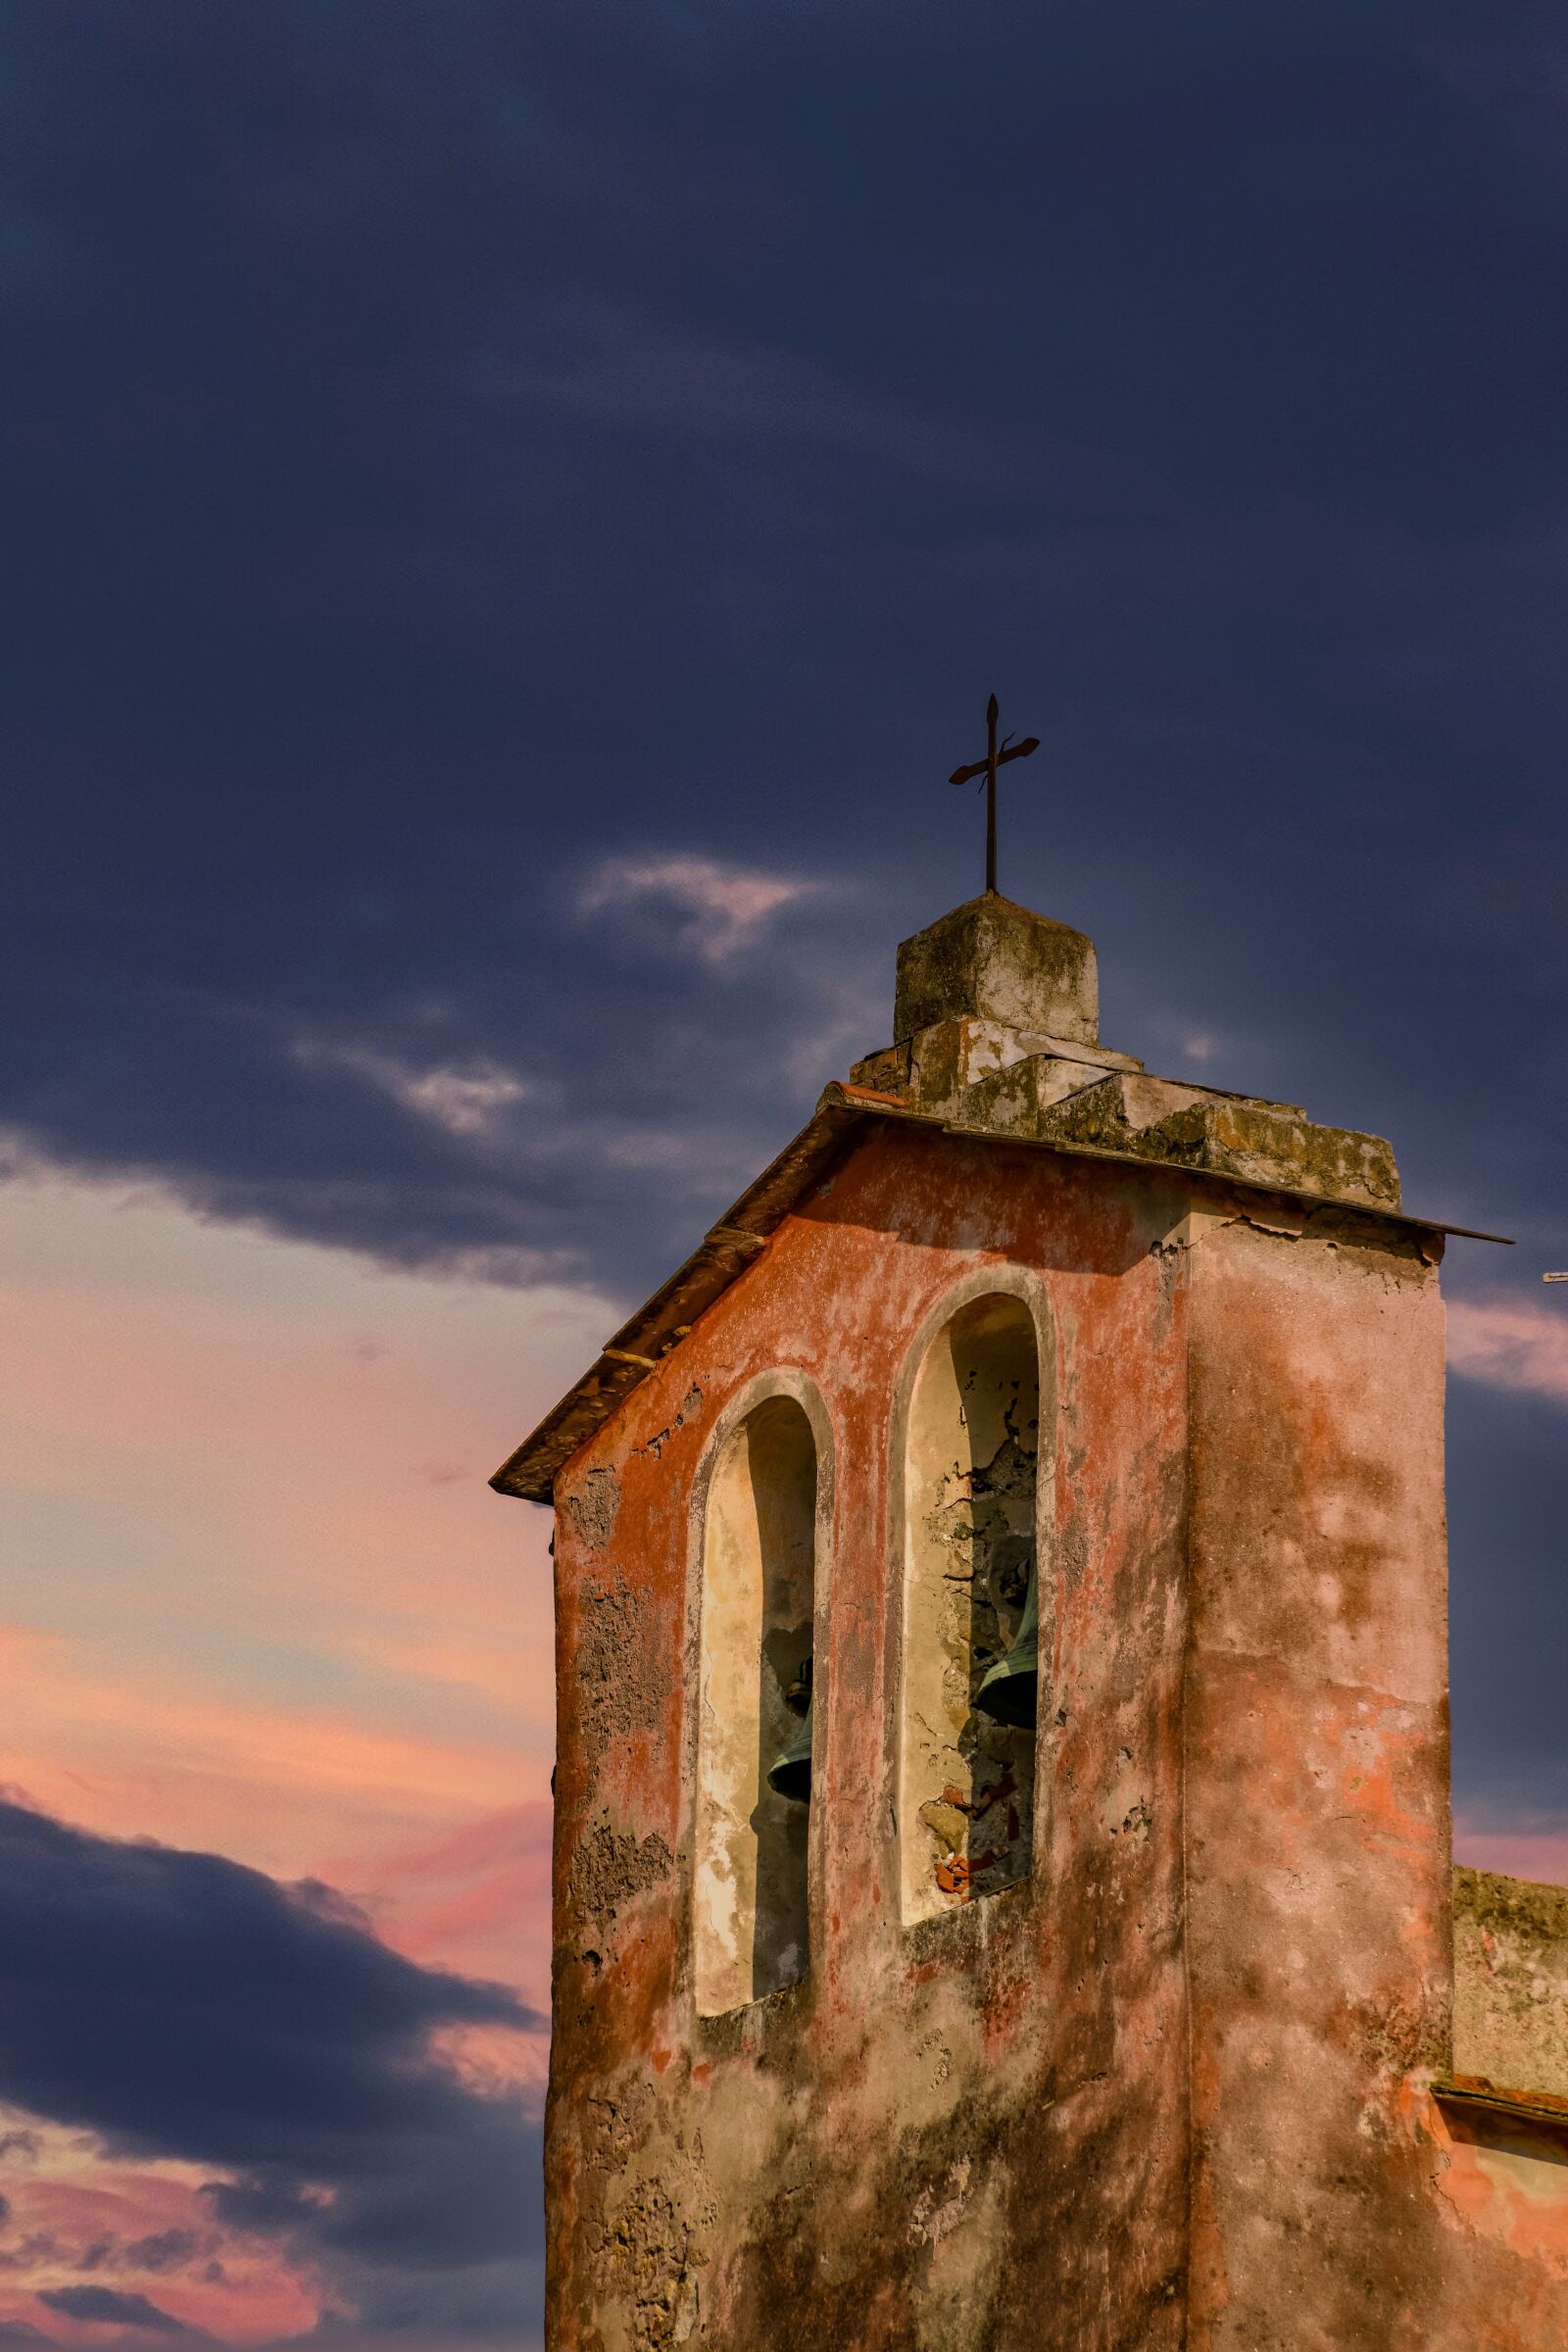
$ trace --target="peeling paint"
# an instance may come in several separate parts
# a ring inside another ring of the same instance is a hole
[[[666,1880],[674,1868],[674,1856],[657,1832],[639,1839],[613,1828],[607,1817],[596,1823],[577,1844],[570,1873],[571,1908],[577,1922],[592,1940],[588,1950],[598,1964],[618,1914],[637,1898]]]
[[[638,1450],[650,1452],[657,1458],[662,1457],[663,1449],[678,1431],[696,1419],[702,1408],[704,1393],[694,1383],[684,1396],[678,1410],[664,1427],[643,1442]]]
[[[662,1694],[657,1647],[651,1639],[643,1593],[618,1575],[613,1586],[584,1585],[580,1598],[573,1703],[580,1722],[580,1735],[596,1752],[629,1740],[633,1734],[650,1730],[659,1722]]]

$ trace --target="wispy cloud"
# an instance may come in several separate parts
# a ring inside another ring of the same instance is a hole
[[[416,1962],[459,1967],[465,1974],[525,1981],[542,1988],[548,1984],[552,1806],[543,1798],[491,1810],[453,1829],[398,1846],[367,1866],[364,1851],[326,1858],[325,1873],[361,1902],[384,1940]]]
[[[610,858],[595,868],[578,895],[578,912],[588,919],[612,910],[634,915],[662,935],[667,945],[716,969],[728,964],[759,943],[772,918],[785,906],[816,894],[823,885],[809,879],[739,866],[701,857],[673,854]]]
[[[457,1138],[485,1138],[495,1130],[504,1113],[528,1098],[533,1089],[517,1074],[483,1056],[461,1063],[420,1067],[395,1054],[352,1042],[306,1033],[294,1038],[291,1057],[306,1070],[340,1072],[386,1097],[410,1114]]]
[[[1033,430],[1023,432],[898,399],[856,382],[810,351],[745,336],[719,336],[632,305],[576,295],[556,303],[520,336],[504,338],[473,368],[471,382],[480,399],[503,410],[519,404],[556,409],[596,427],[634,431],[689,444],[708,458],[725,449],[761,450],[768,465],[793,446],[842,455],[863,466],[896,469],[921,480],[1023,499],[1049,496],[1070,512],[1128,503],[1138,469],[1106,458],[1102,449]]]
[[[1454,1300],[1448,1307],[1448,1364],[1455,1373],[1484,1385],[1568,1405],[1568,1298],[1549,1303],[1512,1299],[1489,1301]]]

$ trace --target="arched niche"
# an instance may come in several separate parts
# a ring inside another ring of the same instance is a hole
[[[709,1482],[703,1531],[694,1905],[694,1975],[698,2014],[718,2015],[775,1991],[806,1974],[808,1954],[808,1804],[774,1792],[766,1778],[769,1766],[801,1732],[802,1682],[810,1680],[813,1641],[818,1465],[811,1421],[796,1397],[776,1394],[756,1404],[723,1440]]]
[[[975,1703],[988,1671],[1008,1652],[1020,1629],[1032,1580],[1039,1577],[1040,1350],[1035,1317],[1021,1298],[993,1291],[959,1304],[922,1349],[907,1396],[903,1446],[904,1594],[899,1734],[900,1862],[903,1916],[910,1923],[999,1890],[1030,1874],[1036,1732],[996,1723]],[[1048,1607],[1041,1638],[1049,1642]]]

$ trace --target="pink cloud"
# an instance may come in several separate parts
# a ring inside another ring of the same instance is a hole
[[[315,2326],[324,2301],[317,2281],[284,2262],[274,2249],[222,2230],[199,2190],[212,2169],[175,2164],[137,2165],[107,2159],[89,2135],[32,2124],[42,2142],[38,2169],[5,2177],[12,2214],[5,2240],[11,2256],[0,2278],[0,2321],[26,2322],[62,2344],[86,2346],[106,2340],[103,2324],[75,2320],[36,2304],[37,2292],[89,2279],[124,2292],[138,2292],[187,2326],[244,2345],[297,2334]]]
[[[1447,1309],[1448,1362],[1453,1372],[1491,1387],[1535,1396],[1554,1402],[1568,1403],[1568,1294],[1560,1294],[1548,1303],[1512,1298],[1488,1301],[1454,1300]]]
[[[1461,1817],[1454,1822],[1454,1860],[1471,1867],[1558,1886],[1568,1885],[1568,1829],[1538,1831],[1495,1831],[1471,1828]]]
[[[518,1104],[528,1099],[533,1089],[521,1075],[482,1057],[463,1065],[437,1064],[422,1068],[393,1054],[351,1040],[305,1032],[294,1041],[294,1058],[307,1069],[340,1073],[387,1097],[416,1118],[427,1120],[456,1138],[482,1140]]]
[[[0,1642],[13,1701],[0,1728],[0,1772],[45,1808],[99,1830],[221,1850],[287,1878],[319,1869],[323,1852],[347,1856],[372,1877],[378,1860],[542,1794],[553,1744],[549,1572],[541,1517],[492,1494],[484,1478],[616,1319],[616,1308],[584,1293],[526,1293],[384,1272],[338,1253],[209,1226],[168,1200],[62,1181],[11,1185],[0,1239],[0,1549],[6,1558],[8,1618]]]
[[[385,1877],[410,1882],[444,1880],[501,1866],[519,1865],[550,1857],[552,1831],[552,1806],[539,1802],[514,1806],[465,1825],[424,1845],[413,1847],[388,1864]]]
[[[669,922],[672,940],[681,950],[713,966],[724,966],[758,942],[774,913],[822,887],[808,880],[751,869],[689,854],[609,858],[594,871],[579,893],[579,911],[586,916],[608,911],[662,913]]]
[[[525,1769],[504,1725],[484,1739],[423,1736],[396,1725],[280,1704],[249,1703],[174,1683],[162,1688],[151,1668],[115,1674],[64,1638],[32,1635],[1,1643],[28,1662],[0,1734],[0,1780],[25,1790],[40,1807],[108,1834],[141,1833],[228,1851],[287,1877],[312,1868],[323,1845],[353,1833],[373,1847],[443,1833],[456,1816],[514,1801],[525,1785]]]
[[[498,1808],[430,1837],[385,1850],[368,1863],[364,1853],[325,1856],[319,1874],[355,1893],[386,1941],[423,1965],[441,1965],[516,1984],[530,2002],[549,2006],[552,1806],[542,1799]]]

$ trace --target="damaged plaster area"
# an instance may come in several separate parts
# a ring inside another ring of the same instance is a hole
[[[586,2254],[582,2342],[598,2352],[659,2352],[690,2342],[716,2351],[797,2342],[906,2352],[1005,2352],[999,2311],[1006,2280],[1009,2221],[1015,2194],[988,2091],[975,1985],[935,1978],[906,2010],[880,1982],[848,2034],[828,2144],[795,2038],[802,2014],[765,2006],[748,2032],[728,2018],[717,2027],[740,2064],[676,2057],[657,2091],[628,2072],[595,2097],[584,2120],[584,2202],[576,2242]],[[863,2231],[872,2233],[898,2284],[868,2311]]]
[[[1228,1196],[1210,1191],[1192,1203],[1155,1248],[1168,1254],[1196,1249],[1212,1236],[1230,1226],[1245,1225],[1261,1234],[1296,1242],[1305,1237],[1333,1243],[1336,1226],[1347,1222],[1336,1208],[1257,1194]],[[1424,1266],[1440,1265],[1445,1251],[1442,1230],[1406,1223],[1400,1226],[1397,1247],[1410,1250]],[[1388,1238],[1382,1247],[1396,1246]]]
[[[577,1656],[577,1699],[585,1740],[595,1757],[657,1724],[663,1698],[663,1684],[645,1598],[617,1572],[613,1586],[586,1585],[581,1597]]]
[[[585,2107],[584,2145],[591,2186],[583,2232],[598,2338],[609,2352],[668,2352],[669,2347],[712,2341],[705,2327],[705,2281],[717,2211],[708,2180],[702,2131],[667,2128],[650,2085],[630,2076]]]
[[[612,1540],[620,1503],[620,1483],[614,1472],[607,1467],[599,1467],[589,1473],[580,1492],[572,1494],[567,1500],[566,1511],[572,1534],[590,1551],[603,1551]]]
[[[569,1885],[570,1905],[583,1940],[578,1955],[596,1970],[603,1964],[617,1915],[638,1897],[661,1885],[674,1869],[674,1857],[664,1839],[655,1832],[640,1839],[616,1830],[606,1812],[580,1839],[572,1863]]]

